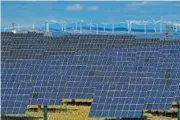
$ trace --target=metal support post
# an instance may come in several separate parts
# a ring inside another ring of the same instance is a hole
[[[43,114],[44,112],[44,120],[47,120],[47,117],[48,109],[47,105],[44,105]]]
[[[178,120],[180,120],[180,107],[178,107],[177,116]]]

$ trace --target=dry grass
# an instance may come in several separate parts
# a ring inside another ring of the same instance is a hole
[[[56,110],[56,112],[55,113],[50,111],[48,113],[48,120],[105,120],[102,118],[92,118],[88,117],[89,111],[90,111],[90,107],[88,106],[78,106],[62,105],[49,105],[48,108],[51,108]],[[7,115],[10,116],[14,116],[31,117],[35,117],[39,119],[37,120],[43,120],[43,113],[39,108],[38,111],[39,112],[31,112],[27,111],[24,115]],[[152,116],[151,114],[144,114],[150,118],[149,120],[177,120],[176,118],[172,118],[156,116]],[[28,108],[37,108],[39,107],[36,105],[30,105],[26,108],[30,109]],[[174,109],[173,110],[174,112]]]
[[[151,116],[153,117],[149,120],[177,120],[177,118],[171,118],[167,117],[155,116]]]

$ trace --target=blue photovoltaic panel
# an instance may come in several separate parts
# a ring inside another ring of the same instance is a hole
[[[57,65],[53,63],[59,60],[53,59],[42,60],[34,61],[31,62],[31,66],[29,66],[29,73],[33,74],[32,75],[32,78],[33,84],[31,96],[30,100],[30,104],[36,104],[49,105],[60,104],[61,102],[64,90],[65,82],[66,78],[62,70],[58,65]]]
[[[25,82],[24,80],[24,82],[20,81],[22,82],[18,82],[14,81],[16,82],[2,82],[1,85],[2,85],[1,88],[1,102],[2,104],[1,109],[3,114],[21,114],[25,113],[26,107],[29,103],[30,93],[31,93],[32,83],[30,83],[30,81]]]
[[[152,85],[152,87],[148,90],[146,100],[146,108],[144,109],[155,110],[167,110],[171,108],[172,107],[172,103],[174,100],[176,94],[177,86],[177,81],[172,81],[174,82],[170,85],[164,84],[156,84]]]
[[[159,56],[159,50],[162,49],[166,50],[167,54],[173,48],[178,48],[174,45],[170,46],[169,44],[169,48],[168,52],[167,50],[168,47],[159,47],[158,49],[158,46],[154,47],[149,47],[142,49],[142,51],[137,54],[136,60],[135,60],[133,65],[133,69],[129,67],[129,68],[131,79],[129,79],[129,83],[132,84],[139,84],[150,85],[150,90],[148,90],[148,94],[146,97],[147,103],[146,108],[149,107],[149,109],[154,109],[158,110],[167,109],[171,108],[171,105],[174,100],[175,96],[175,93],[177,89],[177,84],[180,80],[177,80],[178,76],[179,64],[178,65],[179,60],[175,54],[174,58],[172,57],[168,58],[168,56],[164,57]],[[124,71],[128,71],[128,67],[125,67]],[[151,102],[147,101],[151,98]],[[167,86],[163,88],[162,90],[162,86]],[[141,56],[138,58],[139,54]],[[136,73],[134,75],[133,71],[134,72]],[[159,78],[160,79],[155,79],[155,78]],[[156,89],[154,88],[159,88],[160,89]],[[123,64],[125,63],[124,61]]]
[[[73,70],[71,76],[68,80],[66,87],[65,96],[63,97],[68,98],[92,98],[97,84],[106,83],[128,83],[128,71],[122,71],[124,70],[122,66],[113,65],[115,63],[111,63],[116,59],[119,51],[119,53],[124,50],[127,54],[127,56],[131,56],[136,52],[130,53],[128,55],[127,49],[120,50],[118,49],[100,49],[102,50],[90,51],[78,51],[74,57],[73,56],[71,64],[73,64],[73,66],[77,66],[75,70]],[[128,64],[132,64],[131,59]],[[127,69],[130,71],[131,69],[132,68]],[[122,55],[120,55],[121,57],[122,59]],[[133,49],[130,50],[133,51]]]
[[[2,105],[1,109],[3,114],[21,114],[25,113],[26,109],[26,107],[29,103],[30,94],[32,91],[32,87],[31,76],[27,74],[24,74],[24,71],[26,71],[25,65],[26,67],[27,63],[25,62],[20,61],[22,60],[16,60],[8,59],[1,62],[1,101]]]
[[[122,85],[115,84],[117,85],[107,84],[103,85],[99,85],[97,86],[93,102],[91,106],[91,108],[89,116],[94,117],[92,116],[101,117],[110,117],[129,118],[140,118],[142,114],[141,114],[145,104],[146,97],[148,86],[146,85],[130,85],[126,84]]]
[[[38,63],[36,59],[41,59],[46,57],[44,53],[46,49],[45,44],[45,42],[34,34],[28,34],[17,34],[9,38],[5,36],[5,41],[11,39],[11,43],[4,44],[3,52],[9,50],[9,53],[3,55],[4,57],[2,64],[1,62],[2,68],[2,73],[1,78],[3,84],[2,89],[2,113],[7,114],[20,114],[25,113],[27,105],[32,103],[37,104],[42,104],[46,105],[51,104],[60,104],[63,94],[63,86],[66,84],[62,80],[62,75],[61,77],[57,66],[51,66],[54,62],[51,60],[48,62],[52,64],[46,64],[46,60],[42,60]],[[11,49],[4,48],[10,45]]]
[[[23,113],[27,104],[59,104],[63,98],[93,98],[97,84],[116,84],[120,86],[124,84],[128,84],[137,86],[140,85],[147,85],[151,88],[147,92],[146,100],[153,99],[152,103],[148,101],[146,107],[154,109],[168,109],[172,101],[179,101],[179,89],[174,83],[174,81],[179,81],[180,77],[180,46],[179,42],[169,41],[159,41],[159,39],[135,39],[134,36],[126,35],[128,36],[118,35],[77,35],[57,37],[46,37],[42,34],[32,33],[25,34],[23,33],[13,34],[9,33],[5,34],[3,33],[1,49],[2,47],[2,74],[1,76],[3,84],[9,84],[2,87],[2,106],[4,113]],[[122,116],[129,117],[134,115],[136,117],[140,116],[140,112],[135,110],[132,106],[133,111],[129,109],[128,113],[121,112]],[[21,87],[17,90],[15,89],[12,94],[10,92],[7,97],[8,88],[15,88],[16,85],[20,85],[23,84],[28,88]],[[160,86],[170,86],[163,89],[160,87],[159,89],[155,89],[157,85]],[[162,96],[155,96],[151,97],[152,93],[160,94],[161,91]],[[14,97],[14,95],[19,96],[16,100],[9,100],[9,98]],[[99,116],[102,112],[97,111],[97,113],[90,113]],[[108,116],[114,116],[113,112],[108,112]],[[174,96],[172,93],[176,88],[176,93]],[[111,96],[106,98],[106,99],[110,99]],[[28,99],[30,103],[26,103]],[[22,103],[22,106],[17,105]],[[127,106],[124,107],[127,111]],[[27,97],[25,94],[28,92]],[[101,106],[97,109],[100,110]],[[26,83],[23,81],[29,81]],[[169,96],[170,93],[173,96]],[[102,114],[107,114],[107,112]]]

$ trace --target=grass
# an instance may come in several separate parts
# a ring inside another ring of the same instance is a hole
[[[61,105],[57,106],[57,105],[55,106],[48,106],[48,108],[53,108],[54,110],[54,108],[58,110],[56,113],[53,113],[49,112],[48,115],[48,120],[103,120],[103,118],[92,118],[88,117],[89,111],[90,111],[90,107],[88,106],[73,106]],[[28,115],[40,117],[41,116],[42,118],[43,114],[42,111],[38,111],[38,113],[31,112],[27,112],[26,115]],[[28,106],[28,108],[32,108],[34,107],[32,106]],[[65,111],[61,109],[66,109],[69,111]],[[34,106],[36,109],[37,107],[38,106]],[[41,120],[43,119],[39,119],[37,120]]]
[[[48,110],[49,108],[48,115],[48,120],[104,120],[104,118],[92,118],[88,117],[90,109],[90,106],[76,106],[61,104],[63,105],[48,105]],[[35,120],[43,120],[43,114],[42,110],[37,106],[39,105],[28,105],[27,108],[28,109],[26,113],[21,115],[8,114],[7,116],[22,117],[33,117],[37,119]],[[152,116],[151,114],[145,113],[144,115],[148,117],[149,119],[150,120],[177,120],[177,118],[164,117],[160,116]],[[88,100],[83,100],[84,102],[88,102],[93,101],[90,99]],[[37,111],[38,112],[30,111],[30,109],[31,109],[36,109]],[[169,112],[173,111],[177,111],[177,109],[173,109],[173,107]],[[64,100],[64,102],[68,102],[71,100]],[[81,100],[77,100],[75,101],[80,101],[81,103]],[[43,109],[43,106],[42,107]]]
[[[177,120],[177,118],[171,118],[167,117],[155,116],[151,116],[153,117],[149,120]]]

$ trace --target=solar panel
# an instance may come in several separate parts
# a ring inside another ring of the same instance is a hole
[[[77,55],[72,57],[72,61],[70,63],[74,65],[72,66],[78,66],[76,67],[80,69],[76,69],[72,70],[71,76],[68,80],[66,88],[65,98],[75,98],[73,97],[80,98],[92,98],[92,97],[94,94],[95,88],[97,83],[103,83],[116,82],[114,83],[126,82],[127,79],[119,78],[122,76],[118,74],[121,73],[117,71],[113,71],[113,68],[115,68],[115,66],[111,66],[113,58],[110,56],[112,52],[106,51],[110,53],[105,54],[104,50],[99,50],[97,51],[88,51],[82,52],[80,51],[75,54]],[[116,67],[117,70],[121,67]]]
[[[66,78],[64,73],[63,75],[64,70],[63,72],[62,68],[55,64],[53,63],[59,60],[59,59],[54,58],[56,59],[50,58],[52,59],[42,60],[32,61],[30,66],[29,67],[29,72],[32,76],[32,80],[33,84],[32,89],[32,93],[30,99],[30,104],[36,104],[49,105],[60,104],[61,102],[64,90],[65,82]]]
[[[171,108],[172,107],[172,103],[174,100],[177,88],[177,81],[172,81],[174,82],[170,85],[162,84],[156,84],[152,85],[152,87],[148,90],[147,94],[148,92],[146,99],[147,103],[146,104],[146,109],[151,110],[167,110]],[[160,81],[162,80],[159,79],[155,79]]]
[[[26,107],[28,105],[31,91],[32,87],[32,83],[30,81],[18,82],[14,81],[16,82],[2,82],[2,88],[1,86],[2,92],[1,97],[2,103],[1,112],[5,114],[21,114],[25,113]]]
[[[104,117],[110,117],[129,118],[139,118],[143,115],[141,114],[145,104],[145,97],[147,93],[148,86],[146,85],[127,85],[129,84],[119,85],[106,84],[104,85],[99,85],[97,86],[93,102],[91,108],[89,116]]]
[[[33,67],[33,61],[28,59],[33,56],[33,54],[40,54],[38,53],[41,49],[44,49],[40,46],[42,45],[37,45],[38,38],[34,37],[33,39],[29,38],[29,41],[27,41],[26,36],[26,34],[22,35],[23,34],[19,34],[15,36],[17,37],[12,37],[14,41],[11,41],[11,43],[6,45],[6,46],[10,46],[11,53],[10,56],[6,56],[6,60],[1,63],[2,67],[1,69],[2,71],[2,75],[1,79],[3,84],[2,89],[2,113],[7,114],[21,114],[25,113],[27,104],[30,104],[29,100],[30,100],[32,93],[34,89],[33,88],[35,82],[32,77],[33,73],[37,75],[37,73],[35,73],[35,69],[40,66]],[[59,98],[57,94],[58,93],[56,90],[56,96],[55,94],[52,98],[57,99]],[[38,95],[33,93],[33,97],[37,97]],[[53,94],[52,86],[50,89]],[[18,51],[14,50],[16,49],[21,49]],[[38,52],[34,50],[37,49],[38,47]],[[59,104],[61,99],[60,98],[58,103]],[[33,43],[33,40],[37,41]],[[29,37],[32,37],[31,34]],[[59,85],[61,84],[57,84],[55,85]],[[51,98],[52,93],[50,96]],[[34,46],[28,46],[30,45]],[[38,46],[37,47],[37,48],[34,47]],[[34,68],[34,69],[31,68],[35,67]],[[34,45],[33,44],[37,43]],[[24,60],[27,59],[29,60]]]
[[[23,62],[19,60],[6,60],[2,62],[1,63],[1,71],[2,69],[1,78],[1,83],[2,81],[1,87],[2,93],[1,91],[2,109],[2,113],[7,114],[20,114],[25,113],[26,107],[29,103],[30,94],[32,89],[32,83],[30,78],[31,76],[27,74],[24,74],[26,62]]]
[[[23,113],[27,104],[59,104],[63,98],[91,98],[95,95],[95,91],[98,84],[112,84],[117,84],[117,87],[129,84],[128,86],[137,86],[146,85],[152,88],[145,92],[150,96],[146,96],[146,104],[144,108],[157,109],[169,109],[172,101],[179,101],[179,87],[174,84],[179,82],[180,74],[180,56],[180,47],[179,42],[168,41],[164,42],[163,41],[150,39],[142,40],[135,39],[135,36],[109,35],[80,35],[57,37],[46,37],[41,34],[32,33],[24,34],[2,33],[2,57],[3,63],[1,63],[2,67],[2,83],[6,85],[2,89],[3,102],[2,103],[4,113]],[[134,111],[134,106],[129,105],[133,110],[127,109],[128,104],[125,107],[128,112],[123,112],[124,108],[116,110],[117,112],[116,116],[121,117],[140,117],[141,115],[139,102],[137,107]],[[96,105],[101,112],[98,111],[90,113],[94,116],[115,116],[115,112],[105,112],[100,110],[102,106],[98,101]],[[9,88],[14,89],[16,85],[20,85],[23,84],[28,88],[20,87],[14,91],[9,93]],[[159,96],[155,96],[151,97],[152,93],[163,94]],[[102,89],[102,91],[111,92],[114,90],[110,87],[109,91]],[[97,97],[101,97],[108,100],[111,96],[104,98],[103,94],[102,96],[94,96]],[[15,96],[17,97],[14,101],[9,99]],[[112,97],[120,99],[117,95]],[[155,89],[158,84],[159,89]],[[30,81],[25,84],[24,81]],[[137,98],[134,95],[132,99]],[[118,106],[112,105],[113,108]],[[153,99],[153,102],[148,100]],[[120,94],[122,92],[118,90]],[[18,105],[22,103],[22,106]]]

